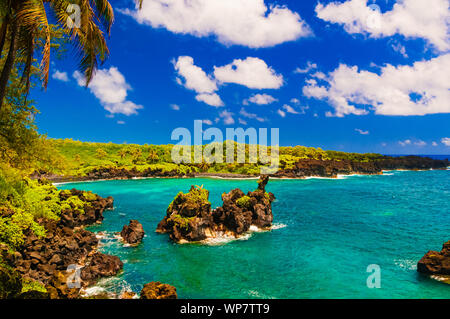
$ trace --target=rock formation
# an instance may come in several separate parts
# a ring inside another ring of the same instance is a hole
[[[122,269],[122,263],[118,257],[106,255],[96,252],[98,241],[94,233],[83,229],[83,226],[101,222],[103,218],[103,211],[113,208],[113,197],[103,198],[94,194],[73,189],[59,192],[61,200],[76,196],[85,204],[81,212],[75,207],[68,205],[61,210],[61,215],[59,221],[43,219],[37,221],[46,228],[46,237],[38,237],[30,230],[25,231],[26,238],[22,247],[12,254],[0,247],[1,259],[12,268],[19,278],[26,278],[40,283],[47,288],[49,298],[80,298],[80,289],[70,289],[66,284],[68,273],[66,272],[69,265],[79,265],[84,267],[81,272],[81,288],[94,284],[100,278],[115,275]],[[37,292],[30,292],[23,295],[15,295],[14,298],[28,298],[37,297]],[[0,278],[0,287],[3,283],[5,278]],[[11,280],[5,280],[6,284],[10,286]]]
[[[177,299],[177,295],[176,288],[172,286],[167,284],[163,284],[159,282],[151,282],[149,283],[144,285],[144,286],[140,294],[140,299]]]
[[[248,192],[246,196],[240,189],[235,189],[222,195],[223,206],[211,211],[211,204],[208,199],[209,197],[209,191],[200,187],[196,187],[192,186],[188,194],[180,192],[169,206],[163,220],[159,223],[156,231],[160,233],[168,233],[172,240],[179,243],[198,241],[215,237],[220,234],[238,237],[249,231],[252,225],[261,228],[269,228],[272,223],[273,217],[271,205],[275,198],[273,194],[265,192],[265,187],[269,179],[269,176],[262,176],[258,182],[258,188],[252,192]]]
[[[120,234],[124,241],[129,244],[131,245],[135,245],[139,244],[142,240],[145,234],[142,224],[140,223],[136,220],[130,220],[130,221],[129,225],[125,225],[122,230]]]
[[[417,267],[417,272],[433,275],[437,275],[450,276],[450,240],[449,242],[444,243],[441,252],[431,251],[427,252],[419,261]]]

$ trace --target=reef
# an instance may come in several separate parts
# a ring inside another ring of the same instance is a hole
[[[158,225],[156,231],[159,233],[168,233],[172,241],[179,243],[195,242],[223,235],[239,238],[250,230],[252,225],[261,229],[270,229],[273,220],[272,203],[275,199],[274,194],[264,191],[270,176],[261,176],[258,182],[258,187],[255,191],[251,191],[246,194],[239,189],[232,190],[228,193],[222,194],[223,205],[213,210],[209,201],[209,191],[198,186],[192,186],[189,192],[185,194],[182,192],[178,193],[166,211],[166,215]]]

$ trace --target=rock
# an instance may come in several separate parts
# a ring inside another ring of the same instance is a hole
[[[107,255],[102,253],[96,252],[92,257],[88,265],[84,267],[81,271],[81,278],[86,286],[88,286],[96,283],[100,278],[113,276],[117,274],[121,271],[123,267],[123,263],[117,256]]]
[[[134,245],[135,245],[139,244],[142,240],[145,234],[142,224],[141,224],[136,220],[130,220],[130,221],[129,225],[125,225],[122,230],[120,234],[124,241],[129,244]]]
[[[240,189],[235,189],[222,195],[223,205],[212,211],[209,200],[209,192],[201,187],[196,187],[192,186],[189,193],[185,194],[181,192],[177,195],[166,211],[166,215],[157,228],[157,232],[162,233],[168,233],[172,240],[179,243],[188,242],[199,241],[216,236],[221,233],[237,237],[242,235],[249,231],[252,225],[261,228],[267,228],[271,226],[273,219],[271,204],[275,198],[273,194],[265,192],[265,187],[269,179],[269,176],[262,176],[258,182],[258,188],[252,192],[248,192],[246,196]]]
[[[122,293],[119,297],[119,299],[135,299],[135,298],[137,294],[134,292],[126,291]]]
[[[52,299],[76,299],[80,297],[80,288],[76,287],[69,287],[66,282],[72,282],[69,277],[69,276],[73,274],[64,274],[63,272],[57,271],[53,275],[46,286],[46,289],[51,300]]]
[[[427,252],[421,259],[418,263],[417,268],[418,272],[427,274],[438,275],[450,276],[450,240],[449,242],[444,243],[441,252],[431,251]]]
[[[49,299],[50,297],[50,296],[47,292],[35,291],[28,291],[23,293],[22,293],[17,296],[17,299]]]
[[[177,297],[176,288],[172,286],[167,284],[163,284],[159,282],[151,282],[149,283],[144,285],[143,289],[141,291],[140,295],[140,299],[177,299]]]

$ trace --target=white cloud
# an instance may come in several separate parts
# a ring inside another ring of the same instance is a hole
[[[277,112],[280,116],[284,118],[286,116],[286,112],[282,111],[284,110],[279,109],[278,111],[277,109]]]
[[[233,113],[230,112],[226,110],[225,110],[220,113],[219,112],[219,117],[223,119],[224,124],[229,125],[234,124],[235,122],[235,120],[233,118]]]
[[[180,106],[176,104],[172,104],[171,103],[170,108],[176,111],[180,110]]]
[[[434,147],[438,146],[438,143],[434,141],[432,143],[433,148]]]
[[[397,142],[402,146],[403,146],[403,147],[407,145],[411,145],[412,141],[411,143],[411,140],[407,139],[407,140]]]
[[[278,101],[278,100],[270,95],[266,94],[254,94],[249,98],[243,101],[244,106],[245,105],[248,105],[249,102],[252,103],[260,105],[265,105],[270,104],[274,102]]]
[[[173,33],[182,34],[188,34],[199,37],[215,36],[218,41],[226,45],[241,45],[253,48],[270,47],[285,42],[312,35],[311,30],[298,14],[290,10],[285,6],[274,5],[266,6],[264,0],[192,0],[188,1],[172,0],[145,0],[141,10],[120,10],[120,12],[134,17],[137,22],[157,28],[165,28]]]
[[[289,105],[285,104],[281,107],[285,110],[285,112],[293,114],[299,114],[299,112],[298,112],[292,107]]]
[[[209,76],[198,66],[194,65],[194,61],[192,57],[188,56],[180,56],[174,63],[175,70],[177,71],[178,75],[184,78],[184,82],[180,79],[178,83],[184,85],[188,89],[193,90],[198,93],[213,93],[218,90],[217,85],[214,79]]]
[[[265,120],[264,118],[260,117],[256,114],[247,112],[244,108],[241,108],[240,113],[243,117],[249,118],[251,119],[255,119],[260,122],[264,122]]]
[[[202,68],[195,65],[192,57],[188,56],[180,56],[174,63],[174,67],[178,74],[177,83],[197,93],[196,100],[200,101],[212,106],[219,107],[224,105],[224,104],[219,95],[215,93],[218,89],[216,82],[213,78],[205,73]],[[180,77],[181,77],[185,80],[183,81]]]
[[[210,94],[204,93],[203,94],[199,94],[195,97],[197,101],[200,101],[205,103],[211,106],[218,107],[224,106],[224,104],[219,95],[215,93]]]
[[[362,70],[358,70],[357,66],[350,67],[342,64],[328,75],[326,87],[319,85],[315,79],[308,80],[303,88],[304,96],[328,101],[335,110],[335,116],[341,117],[350,114],[361,115],[368,114],[368,109],[374,110],[376,114],[385,115],[421,115],[443,113],[450,113],[450,90],[449,86],[450,80],[450,54],[446,54],[427,61],[418,61],[411,66],[407,65],[396,67],[388,64],[380,69],[380,74]],[[333,115],[330,111],[328,115]]]
[[[207,119],[202,120],[202,123],[208,125],[212,125],[213,124],[211,120]]]
[[[448,23],[450,16],[449,4],[448,0],[405,0],[396,2],[391,10],[383,13],[379,10],[373,10],[380,7],[368,4],[369,0],[349,0],[342,3],[334,2],[326,5],[318,4],[315,10],[319,18],[326,21],[343,25],[347,33],[354,34],[366,34],[374,38],[388,37],[397,34],[403,35],[407,38],[423,38],[441,51],[446,51],[450,49],[450,44],[448,34]]]
[[[444,138],[442,138],[441,141],[444,145],[449,146],[450,146],[450,138],[446,137]]]
[[[127,100],[128,90],[132,90],[130,86],[126,81],[123,75],[119,71],[117,67],[111,67],[108,69],[97,70],[88,87],[91,92],[97,97],[104,108],[112,114],[122,114],[126,115],[137,114],[137,110],[144,107]],[[79,86],[85,86],[85,78],[80,72],[76,71],[72,75],[76,79]]]
[[[408,58],[408,54],[406,52],[406,48],[402,44],[398,42],[395,42],[391,44],[392,49],[396,52],[397,52],[403,56],[404,58]]]
[[[297,105],[300,104],[300,100],[296,98],[293,98],[289,101],[292,103]]]
[[[311,70],[316,69],[317,69],[317,64],[313,63],[312,63],[309,61],[308,60],[306,67],[302,69],[302,68],[297,67],[294,71],[294,73],[302,74],[309,73]]]
[[[125,121],[119,120],[118,119],[117,124],[122,125],[126,124],[125,123]]]
[[[231,63],[221,67],[214,67],[214,75],[217,80],[223,83],[233,83],[242,85],[252,89],[279,89],[283,84],[283,76],[278,74],[261,59],[253,57],[248,57],[244,60],[236,59]]]
[[[244,120],[240,118],[238,118],[238,120],[239,124],[243,125],[247,125],[247,122]]]
[[[370,132],[366,130],[367,131],[365,131],[361,129],[355,128],[355,131],[362,135],[368,135]]]
[[[67,72],[63,72],[56,70],[55,71],[52,75],[52,78],[55,79],[65,82],[68,82],[69,80],[69,78]]]
[[[426,146],[427,144],[425,141],[419,140],[415,142],[414,141],[414,145],[421,147]]]

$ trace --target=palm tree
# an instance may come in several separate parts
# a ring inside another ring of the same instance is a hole
[[[53,13],[57,20],[57,26],[63,30],[65,36],[71,40],[78,52],[79,64],[80,71],[84,73],[86,80],[86,86],[91,81],[99,62],[105,61],[109,54],[104,34],[105,32],[109,35],[114,18],[114,12],[108,0],[2,0],[0,6],[0,54],[5,53],[4,63],[0,75],[0,110],[1,110],[11,72],[15,63],[22,62],[23,66],[22,82],[28,92],[30,85],[30,75],[37,41],[43,37],[44,41],[41,56],[40,71],[43,87],[46,88],[48,81],[50,61],[51,34],[50,27],[47,17],[49,12]],[[70,10],[75,5],[79,5],[80,23],[79,27],[73,25],[72,17],[75,10]]]

